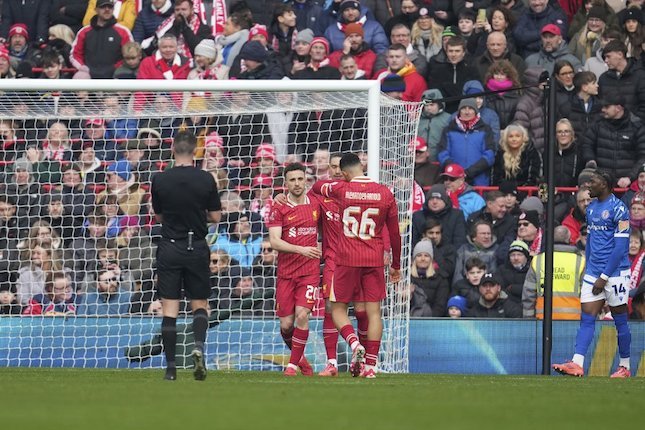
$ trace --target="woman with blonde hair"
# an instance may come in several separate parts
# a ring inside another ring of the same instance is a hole
[[[71,46],[75,38],[75,34],[72,29],[68,26],[64,24],[57,24],[52,26],[48,30],[49,40],[59,39],[65,42]]]
[[[518,186],[536,185],[542,171],[542,158],[539,152],[530,141],[528,132],[526,128],[518,124],[511,124],[502,131],[499,150],[496,155],[493,167],[493,184],[498,184],[504,181],[512,180],[516,182]]]
[[[419,17],[413,25],[411,31],[411,38],[413,46],[417,49],[426,60],[429,61],[431,57],[439,53],[442,48],[442,38],[441,34],[445,28],[437,23],[426,8],[421,8],[419,11]]]

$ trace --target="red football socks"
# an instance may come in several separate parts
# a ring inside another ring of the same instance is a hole
[[[365,365],[376,366],[378,358],[381,341],[374,341],[366,340],[364,344],[366,350],[365,361]]]
[[[358,338],[355,333],[352,324],[348,324],[343,326],[340,331],[340,335],[343,337],[353,350],[358,346],[359,342]]]
[[[358,336],[360,342],[363,346],[367,340],[367,335],[369,319],[368,320],[367,312],[363,311],[355,311],[355,316],[357,320]]]
[[[294,330],[292,329],[288,331],[285,331],[281,329],[280,332],[284,342],[289,349],[292,349],[292,338]]]
[[[292,343],[291,354],[290,358],[289,363],[297,366],[301,359],[303,355],[309,334],[309,330],[304,330],[297,328],[293,329]]]
[[[323,323],[323,339],[327,357],[328,360],[335,360],[337,357],[337,346],[338,338],[339,334],[333,322],[331,313],[325,313]]]

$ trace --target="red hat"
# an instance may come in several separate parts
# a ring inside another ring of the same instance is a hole
[[[262,35],[268,42],[269,38],[269,37],[267,29],[265,25],[257,24],[250,29],[249,34],[248,40],[252,40],[254,36],[258,35]]]
[[[328,41],[326,38],[322,37],[316,37],[311,41],[310,46],[312,46],[316,43],[320,43],[323,44],[326,50],[326,53],[329,54],[330,50],[330,46]]]
[[[263,143],[258,146],[258,147],[255,154],[256,159],[263,158],[268,158],[274,161],[276,161],[276,154],[275,149],[273,145],[269,143]]]
[[[10,61],[9,51],[2,45],[0,45],[0,58],[4,58],[8,61]]]
[[[29,34],[28,29],[26,25],[21,23],[16,23],[10,27],[8,35],[9,40],[12,36],[17,35],[21,35],[24,37],[28,40],[29,38]]]
[[[216,148],[223,149],[223,138],[215,131],[208,134],[205,138],[205,148]]]
[[[549,33],[560,36],[562,35],[560,28],[557,25],[553,24],[546,24],[541,30],[541,34],[548,33]]]
[[[273,186],[273,178],[267,175],[259,174],[253,178],[252,185],[252,187],[265,188],[269,188]]]
[[[100,118],[90,118],[92,119],[88,119],[85,121],[85,125],[92,125],[101,126],[105,125],[105,120],[104,120]]]
[[[447,165],[444,171],[440,176],[445,177],[443,176],[454,178],[464,178],[465,176],[465,172],[462,166],[461,166],[457,164],[450,164],[448,165]]]
[[[420,152],[424,152],[428,149],[426,141],[422,137],[418,136],[413,139],[412,140],[410,145],[415,151]]]
[[[344,34],[347,36],[351,34],[356,33],[362,36],[364,36],[364,31],[362,25],[358,23],[350,23],[345,26],[344,30]]]

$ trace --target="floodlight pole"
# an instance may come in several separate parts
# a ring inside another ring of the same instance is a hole
[[[551,375],[552,329],[552,309],[553,287],[554,230],[555,226],[554,214],[555,202],[555,171],[554,162],[556,146],[555,131],[555,113],[556,87],[553,73],[546,82],[544,94],[546,100],[545,143],[546,178],[547,186],[547,197],[545,237],[546,243],[544,256],[545,270],[543,290],[544,298],[544,311],[542,345],[542,375]]]

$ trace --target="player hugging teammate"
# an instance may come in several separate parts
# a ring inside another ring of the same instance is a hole
[[[284,173],[287,190],[286,204],[277,204],[272,211],[269,229],[272,246],[280,252],[278,264],[277,308],[283,339],[293,352],[284,375],[295,376],[299,366],[303,375],[311,375],[313,371],[303,355],[308,335],[308,321],[315,299],[320,253],[316,247],[318,220],[323,216],[323,247],[326,266],[323,276],[323,294],[329,297],[323,329],[328,362],[321,376],[336,376],[336,337],[329,320],[329,307],[336,328],[349,344],[353,352],[351,370],[352,376],[375,377],[383,327],[381,317],[381,301],[386,297],[383,234],[389,234],[392,251],[390,278],[393,283],[400,280],[401,237],[399,233],[396,201],[388,188],[363,175],[362,166],[356,154],[331,157],[332,173],[337,180],[341,173],[345,181],[318,181],[311,190],[317,197],[305,195],[305,168],[298,163],[287,166]],[[359,314],[364,308],[367,322],[359,320],[359,334],[362,327],[367,337],[362,343],[349,320],[347,312],[349,302],[359,303]],[[313,228],[317,228],[315,235],[306,234]],[[339,166],[334,170],[334,162],[339,162]]]

